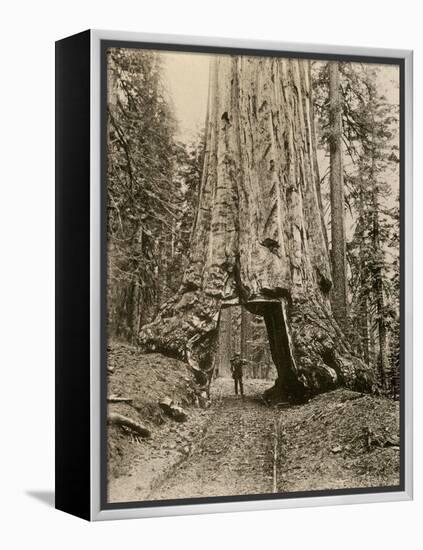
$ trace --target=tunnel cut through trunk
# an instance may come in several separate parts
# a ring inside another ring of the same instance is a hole
[[[249,302],[246,306],[249,311],[263,317],[265,322],[270,349],[272,359],[277,371],[277,378],[273,387],[266,391],[266,398],[271,399],[297,399],[303,396],[304,390],[303,386],[299,384],[295,375],[295,361],[290,337],[286,320],[286,310],[284,300],[272,300],[260,299]]]

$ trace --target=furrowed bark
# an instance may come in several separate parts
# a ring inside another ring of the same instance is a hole
[[[330,264],[319,200],[308,61],[291,59],[220,56],[212,61],[205,160],[198,209],[192,236],[190,260],[181,288],[175,297],[164,305],[155,321],[141,330],[139,342],[144,348],[185,358],[195,371],[199,382],[207,384],[213,367],[220,307],[232,304],[243,304],[250,311],[265,317],[272,354],[279,376],[274,392],[280,395],[300,397],[333,388],[340,384],[362,390],[369,389],[372,384],[371,374],[360,360],[352,355],[331,310],[329,291],[332,285]]]

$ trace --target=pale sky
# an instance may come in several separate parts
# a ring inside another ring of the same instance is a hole
[[[169,52],[162,52],[163,60],[164,84],[169,94],[169,99],[173,104],[179,127],[178,138],[185,142],[189,141],[204,127],[207,107],[209,75],[209,68],[211,55],[199,53]],[[399,71],[398,66],[385,65],[379,73],[378,78],[380,88],[391,103],[399,103]]]
[[[167,52],[163,54],[164,60],[164,84],[169,93],[170,99],[174,107],[179,126],[179,132],[177,137],[183,141],[189,141],[204,127],[207,107],[210,55],[198,53]]]

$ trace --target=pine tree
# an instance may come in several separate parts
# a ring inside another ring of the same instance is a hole
[[[167,271],[172,258],[171,248],[175,230],[175,224],[182,208],[182,199],[179,182],[175,178],[175,166],[177,158],[177,150],[174,139],[175,123],[161,83],[161,62],[157,53],[135,49],[112,48],[108,52],[108,189],[107,201],[108,223],[108,288],[109,332],[111,336],[133,341],[141,326],[156,313],[160,302],[167,297],[164,291]]]
[[[340,85],[339,63],[334,61],[328,64],[329,78],[329,138],[330,164],[330,192],[331,214],[331,258],[333,278],[333,288],[331,292],[331,299],[334,315],[339,325],[345,330],[348,325],[347,310],[347,287],[345,217],[344,210],[345,206],[344,191],[343,157],[342,136],[342,97]]]
[[[378,93],[378,68],[370,66],[343,62],[339,65],[342,111],[342,136],[344,156],[348,157],[344,165],[343,176],[345,184],[345,212],[349,214],[350,237],[346,244],[348,268],[349,325],[354,329],[349,331],[352,343],[365,361],[377,371],[381,388],[386,387],[387,377],[398,379],[393,373],[398,371],[398,355],[389,350],[394,348],[398,351],[399,315],[399,300],[395,281],[399,251],[398,233],[399,223],[398,209],[392,207],[391,182],[398,179],[398,129],[397,106],[390,104],[382,94]],[[323,150],[329,150],[331,132],[330,115],[330,84],[327,64],[316,64],[313,74],[316,93],[315,109],[318,116],[319,142]],[[324,189],[327,174],[322,179]]]

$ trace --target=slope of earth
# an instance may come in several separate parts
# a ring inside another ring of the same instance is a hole
[[[169,397],[182,406],[190,408],[195,401],[195,394],[191,375],[186,366],[183,362],[157,354],[141,354],[137,348],[127,344],[109,343],[107,364],[108,370],[108,382],[107,393],[108,397],[130,399],[131,403],[119,402],[108,402],[108,414],[117,413],[143,425],[151,431],[151,441],[155,441],[160,434],[165,434],[174,428],[175,423],[164,415],[158,403],[165,397]],[[108,425],[107,430],[108,452],[108,479],[110,483],[113,479],[129,473],[134,463],[142,454],[142,449],[147,445],[151,446],[150,440],[140,440],[129,431],[115,425]],[[196,408],[194,410],[200,415],[201,411]]]
[[[337,390],[312,399],[308,404],[284,410],[280,415],[279,423],[278,492],[286,492],[366,487],[399,486],[400,458],[399,435],[399,403],[385,398],[361,394],[345,390]]]

